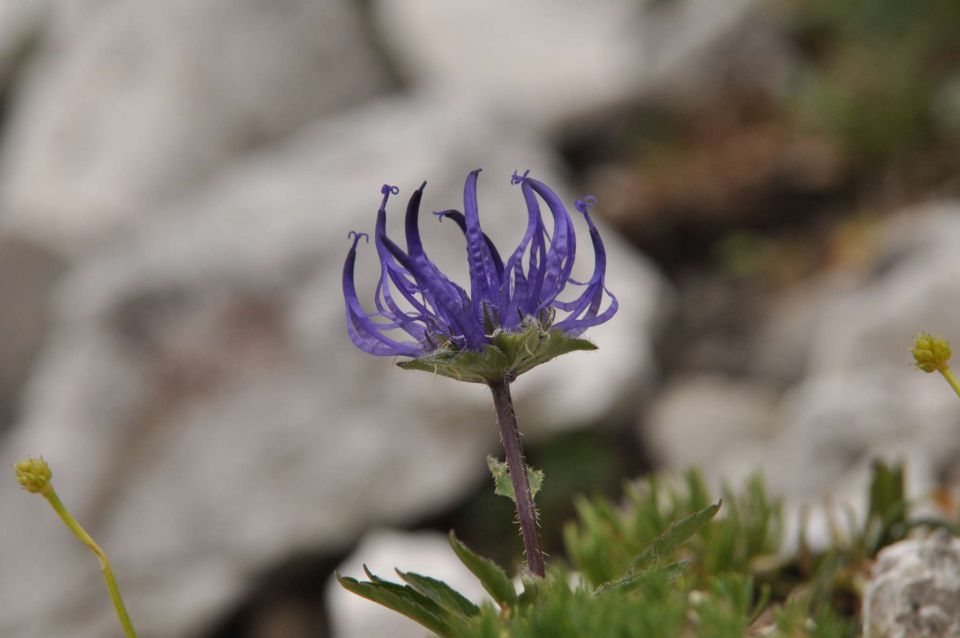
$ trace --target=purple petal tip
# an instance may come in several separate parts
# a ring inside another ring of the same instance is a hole
[[[523,183],[524,180],[526,180],[531,170],[528,169],[524,171],[522,175],[518,174],[518,171],[514,171],[514,172],[511,178],[511,185],[517,185]]]
[[[365,232],[360,232],[352,230],[348,232],[348,239],[353,239],[356,244],[362,237],[368,244],[369,242],[369,235]]]
[[[584,214],[587,214],[587,208],[595,205],[597,200],[594,196],[590,195],[581,200],[577,200],[575,203],[575,206],[578,211]]]

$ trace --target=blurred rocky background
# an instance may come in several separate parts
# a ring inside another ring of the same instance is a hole
[[[960,404],[943,384],[910,368],[907,347],[919,329],[960,339],[960,8],[954,0],[849,3],[826,0],[431,2],[319,0],[5,1],[0,11],[0,465],[42,453],[53,467],[60,495],[109,552],[137,625],[146,636],[258,638],[420,636],[418,628],[330,586],[332,570],[410,568],[458,579],[440,533],[452,528],[474,548],[508,563],[521,552],[509,502],[492,495],[484,458],[498,449],[492,406],[483,389],[400,370],[354,349],[345,333],[339,280],[349,231],[371,229],[382,183],[398,184],[403,197],[427,178],[426,207],[457,207],[466,171],[482,166],[480,214],[495,240],[515,242],[526,214],[509,174],[528,168],[569,198],[593,193],[609,252],[609,286],[622,301],[618,318],[591,333],[601,350],[570,355],[521,379],[515,390],[531,462],[548,474],[542,505],[546,546],[555,553],[573,493],[617,493],[623,481],[644,472],[700,466],[716,485],[760,471],[792,509],[829,498],[858,506],[872,457],[907,460],[910,490],[950,508],[960,475]],[[0,482],[0,636],[112,636],[114,621],[94,562],[36,499],[17,492],[13,479]],[[463,246],[448,225],[426,225],[425,238],[446,265],[459,262]],[[360,255],[370,279],[375,267],[369,248]]]

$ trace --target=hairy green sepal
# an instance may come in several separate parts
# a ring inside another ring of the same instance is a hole
[[[491,342],[480,352],[452,349],[448,343],[432,353],[410,361],[398,362],[398,366],[405,369],[420,370],[463,381],[488,384],[506,380],[511,381],[521,374],[556,357],[570,352],[595,350],[597,346],[586,340],[564,336],[560,330],[544,330],[537,322],[529,322],[522,332],[497,332],[491,338]]]

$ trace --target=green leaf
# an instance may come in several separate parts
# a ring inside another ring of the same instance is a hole
[[[396,570],[398,575],[414,589],[421,594],[427,597],[444,609],[463,618],[473,616],[479,613],[479,607],[444,582],[433,578],[410,572],[404,572]]]
[[[614,588],[623,592],[629,592],[643,587],[643,585],[655,579],[661,580],[668,583],[672,583],[681,577],[688,567],[691,561],[687,560],[680,560],[661,567],[630,574],[619,580],[603,585],[595,591],[599,595]]]
[[[634,559],[629,568],[627,574],[631,574],[638,570],[642,571],[659,564],[660,560],[666,557],[682,543],[695,534],[716,515],[722,504],[722,500],[672,523],[665,531],[658,535],[644,551]]]
[[[514,489],[508,466],[505,462],[499,460],[492,456],[488,455],[487,462],[489,468],[495,482],[495,494],[507,497],[516,503],[516,498]],[[543,471],[534,469],[527,465],[527,476],[532,498],[535,499],[542,486],[544,478]]]
[[[335,573],[336,577],[341,586],[353,593],[407,616],[443,638],[452,638],[454,634],[449,615],[444,609],[412,588],[386,581],[371,575],[373,582],[363,582]]]
[[[875,461],[873,467],[873,472],[869,488],[869,505],[865,528],[862,534],[864,544],[868,553],[872,556],[885,546],[902,539],[908,531],[907,516],[909,508],[905,496],[905,485],[902,465],[898,464],[889,465],[881,461]]]
[[[492,561],[476,554],[457,539],[452,529],[449,536],[451,546],[458,557],[463,563],[480,581],[486,591],[502,606],[514,606],[517,602],[517,595],[512,583],[503,570]]]

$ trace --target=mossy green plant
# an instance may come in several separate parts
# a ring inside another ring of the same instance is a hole
[[[858,601],[862,576],[880,549],[905,537],[912,528],[950,525],[945,521],[911,518],[901,466],[877,462],[868,488],[870,507],[864,523],[835,539],[835,546],[815,552],[802,543],[792,554],[785,554],[782,505],[768,495],[760,477],[751,478],[741,490],[723,489],[723,501],[712,503],[705,483],[697,471],[688,472],[682,480],[654,476],[627,486],[622,503],[600,498],[578,498],[577,519],[565,526],[566,561],[555,556],[544,580],[522,576],[512,581],[501,567],[476,554],[451,535],[451,543],[457,555],[489,591],[493,602],[461,603],[443,586],[419,587],[409,573],[399,574],[406,584],[391,583],[369,573],[367,582],[340,576],[343,587],[414,618],[439,636],[458,638],[578,638],[582,636],[623,636],[735,638],[751,635],[797,638],[853,638],[858,635]]]

